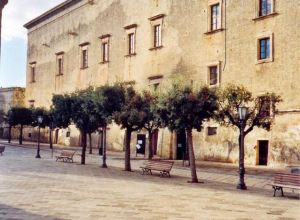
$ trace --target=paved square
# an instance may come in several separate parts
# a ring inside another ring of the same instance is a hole
[[[300,203],[296,192],[287,192],[285,197],[272,197],[271,187],[266,185],[270,180],[270,175],[260,175],[254,174],[245,176],[249,190],[245,191],[239,191],[235,189],[237,174],[225,170],[214,168],[203,168],[198,170],[199,177],[204,180],[204,184],[192,184],[186,183],[190,174],[189,169],[177,166],[171,172],[172,178],[161,178],[157,176],[143,176],[137,171],[142,160],[132,160],[132,166],[135,172],[123,172],[123,159],[109,155],[108,161],[109,169],[103,169],[99,167],[99,157],[95,155],[87,155],[87,165],[79,165],[80,157],[76,156],[75,163],[68,163],[56,162],[51,157],[50,151],[41,150],[42,159],[35,159],[35,149],[7,146],[4,155],[0,157],[0,219],[36,219],[40,220],[61,219],[161,219],[274,219],[283,220],[300,219]]]

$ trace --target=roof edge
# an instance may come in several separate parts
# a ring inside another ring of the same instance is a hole
[[[63,11],[68,8],[82,1],[83,0],[67,0],[49,10],[37,17],[23,25],[25,28],[29,29],[52,17]]]

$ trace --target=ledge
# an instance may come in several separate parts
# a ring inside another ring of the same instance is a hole
[[[256,21],[257,21],[272,17],[276,16],[277,15],[279,14],[277,12],[273,12],[273,13],[266,15],[257,17],[251,20]]]
[[[56,76],[62,76],[64,74],[60,73],[62,74],[56,74]]]
[[[79,69],[84,70],[88,68],[88,67],[89,66],[85,67],[82,67]]]
[[[128,54],[123,57],[131,57],[136,56],[136,53],[132,53],[134,54]]]
[[[132,25],[128,25],[123,28],[125,29],[130,29],[138,27],[137,26],[137,24],[130,24]]]
[[[166,16],[164,15],[166,14],[160,14],[155,16],[148,18],[151,22],[152,21],[158,19],[160,19]]]
[[[54,54],[58,55],[62,55],[66,52],[63,51],[61,51]]]
[[[80,46],[81,47],[91,44],[89,42],[85,42],[78,45]]]
[[[272,58],[267,58],[269,59],[257,60],[256,64],[270,63],[274,61]]]
[[[108,61],[103,61],[99,62],[99,64],[106,64],[110,62]]]
[[[109,34],[104,34],[106,35],[102,35],[98,38],[101,39],[110,38],[112,36]]]
[[[33,61],[28,64],[32,65],[38,63],[35,61]]]
[[[149,80],[162,79],[163,77],[163,75],[152,75],[154,76],[149,76],[148,79]]]
[[[219,29],[218,29],[210,31],[203,33],[206,35],[208,35],[220,32],[226,30],[222,28],[221,28]]]
[[[149,49],[150,51],[162,49],[164,47],[162,46],[157,46],[159,47],[154,47]]]

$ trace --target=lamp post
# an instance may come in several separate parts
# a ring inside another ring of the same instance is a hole
[[[43,121],[43,117],[42,116],[38,116],[37,120],[38,122],[38,145],[36,158],[41,158],[40,153],[40,127]]]
[[[244,167],[244,133],[245,123],[245,119],[247,115],[247,107],[243,106],[239,106],[238,108],[238,112],[240,125],[240,129],[239,144],[239,182],[237,186],[237,189],[245,190],[247,189],[246,185],[244,181],[245,168]]]

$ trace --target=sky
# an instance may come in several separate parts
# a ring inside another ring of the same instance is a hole
[[[27,30],[23,26],[24,24],[48,10],[64,1],[65,0],[9,0],[3,11],[2,16],[2,40],[0,72],[0,87],[4,87],[19,86],[25,87],[26,81],[26,64],[27,60],[26,56],[27,50]]]

